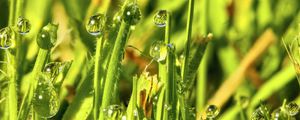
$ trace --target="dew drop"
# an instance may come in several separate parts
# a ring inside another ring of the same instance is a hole
[[[88,33],[94,36],[98,36],[102,34],[103,34],[105,23],[105,18],[104,14],[103,14],[97,13],[99,14],[96,14],[90,17],[86,25],[86,29]]]
[[[135,25],[140,21],[141,17],[141,12],[138,5],[135,3],[128,3],[125,7],[123,13],[123,18],[124,22],[130,25]]]
[[[160,41],[157,41],[153,43],[150,49],[150,55],[155,61],[159,62],[165,60],[167,55],[167,48],[164,42]]]
[[[0,49],[4,49],[13,48],[15,45],[15,38],[14,31],[11,29],[13,28],[7,27],[3,28],[0,30]]]
[[[27,34],[30,30],[31,29],[31,25],[28,19],[27,19],[23,17],[19,17],[18,19],[17,26],[19,34],[23,35]]]
[[[36,113],[40,115],[41,117],[46,118],[50,118],[54,116],[58,112],[60,104],[59,102],[58,95],[53,85],[50,81],[48,76],[44,74],[39,74],[38,77],[38,83],[34,93],[32,104],[33,104],[33,107]]]
[[[159,27],[165,27],[166,26],[167,18],[167,11],[165,10],[160,10],[157,12],[156,13],[154,16],[154,19],[153,20],[155,25]]]
[[[292,102],[288,103],[285,107],[285,108],[290,116],[294,116],[298,114],[299,110],[299,106],[294,102]]]
[[[45,73],[50,76],[50,77],[52,80],[56,78],[59,74],[60,73],[62,72],[65,67],[70,63],[68,62],[49,62],[51,63],[47,63],[44,68],[43,71]]]
[[[58,25],[56,24],[50,23],[48,24],[41,29],[37,37],[37,43],[40,48],[47,50],[51,49],[56,43],[57,37],[57,33]]]
[[[41,30],[41,31],[38,35],[37,42],[38,46],[43,49],[49,49],[54,46],[51,42],[51,38],[49,32],[46,30]]]
[[[217,117],[219,113],[219,108],[218,110],[217,106],[213,105],[209,105],[206,110],[206,114],[207,118],[216,118]]]

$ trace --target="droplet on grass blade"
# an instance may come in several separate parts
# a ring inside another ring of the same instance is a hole
[[[105,18],[104,14],[97,13],[99,14],[96,14],[90,17],[86,25],[86,29],[88,33],[94,36],[98,36],[102,34],[103,34],[104,30],[105,22]]]
[[[36,39],[38,46],[42,49],[49,50],[55,45],[57,40],[57,36],[58,24],[49,23],[41,29],[37,37],[37,41]]]
[[[27,19],[23,17],[19,17],[18,19],[17,26],[19,34],[23,35],[27,34],[30,30],[31,29],[31,25],[28,19]]]
[[[167,55],[167,48],[164,42],[160,41],[157,41],[153,43],[150,49],[150,55],[155,61],[159,62],[165,60]]]
[[[66,66],[70,65],[70,62],[50,62],[46,64],[43,70],[43,72],[50,76],[51,80],[55,79],[62,71],[63,73],[63,69],[64,70]]]
[[[53,85],[50,81],[50,80],[49,76],[45,75],[41,73],[42,74],[39,74],[37,79],[38,81],[38,83],[35,90],[32,103],[34,109],[37,114],[44,118],[50,118],[54,116],[58,112],[60,104],[58,97],[58,95]]]
[[[154,16],[154,19],[153,20],[155,25],[159,27],[165,27],[166,26],[167,18],[167,11],[165,10],[160,10],[157,12],[156,13]]]
[[[298,114],[299,110],[299,106],[294,102],[292,102],[288,103],[285,107],[285,108],[290,116],[294,116]]]
[[[140,21],[141,17],[141,12],[139,6],[135,3],[128,3],[125,7],[123,13],[123,18],[124,22],[130,25],[135,25]]]
[[[207,118],[216,118],[218,116],[219,112],[219,110],[217,106],[213,105],[209,105],[206,110],[206,114]]]
[[[2,28],[0,31],[0,49],[4,49],[13,48],[15,47],[15,36],[14,32],[11,27],[4,27],[6,28]]]

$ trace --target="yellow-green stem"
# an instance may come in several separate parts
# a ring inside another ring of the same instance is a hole
[[[100,63],[101,57],[102,41],[103,41],[102,36],[98,39],[97,38],[96,52],[95,59],[94,76],[94,99],[93,114],[94,120],[98,120],[97,119],[99,115],[100,103],[101,98],[100,100],[101,94],[101,84],[100,86],[101,80],[100,74],[101,66],[100,67],[101,63],[101,61]]]
[[[130,25],[126,24],[127,23],[122,22],[116,40],[113,50],[111,54],[112,55],[109,62],[107,72],[105,83],[104,87],[102,105],[101,103],[100,117],[99,115],[100,120],[104,120],[105,119],[104,112],[101,110],[107,108],[111,103],[112,97],[113,99],[113,93],[115,93],[111,91],[114,87],[115,82],[118,82],[118,76],[117,76],[119,72],[120,63],[123,57],[124,50],[130,30]]]

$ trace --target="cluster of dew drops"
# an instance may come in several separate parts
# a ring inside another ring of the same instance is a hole
[[[30,24],[29,20],[23,17],[19,17],[17,22],[16,26],[11,27],[11,26],[6,27],[1,29],[0,32],[0,49],[6,49],[13,48],[15,45],[16,40],[15,31],[16,31],[21,35],[25,35],[29,32],[31,28],[31,24]]]
[[[300,108],[298,104],[294,102],[289,102],[291,103],[285,104],[285,105],[278,108],[274,110],[272,111],[274,112],[270,112],[270,109],[265,105],[261,105],[252,113],[251,120],[262,120],[270,118],[273,120],[288,120],[286,119],[292,120],[296,120],[296,116],[299,112]]]
[[[48,118],[52,117],[58,112],[60,104],[58,96],[58,90],[54,87],[53,83],[52,83],[55,78],[61,71],[62,67],[64,67],[65,63],[57,62],[51,62],[47,64],[46,63],[44,70],[36,76],[38,77],[36,78],[35,78],[38,82],[35,89],[34,94],[32,101],[32,106],[36,113],[40,115],[40,117],[44,118]],[[6,50],[10,49],[14,49],[16,42],[16,31],[22,36],[24,36],[29,33],[31,29],[31,25],[28,19],[19,16],[16,26],[9,26],[1,29],[0,32],[0,49]],[[39,33],[38,37],[43,40],[46,39],[50,39],[49,37],[49,33],[42,32],[44,33]]]

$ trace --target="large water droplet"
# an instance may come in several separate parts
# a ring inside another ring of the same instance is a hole
[[[58,112],[60,104],[59,101],[57,92],[56,92],[54,87],[50,81],[50,79],[47,75],[41,74],[39,74],[37,79],[38,81],[38,83],[34,93],[32,104],[33,104],[33,107],[36,113],[40,115],[41,117],[46,118],[50,118],[52,117]]]
[[[57,34],[58,26],[57,24],[49,23],[41,29],[37,37],[37,43],[39,47],[46,50],[50,50],[56,43],[57,39]]]
[[[157,61],[158,62],[165,60],[167,55],[167,48],[164,42],[160,41],[157,41],[153,43],[150,49],[150,56],[154,58],[153,59]]]
[[[156,26],[161,27],[165,27],[166,26],[167,18],[167,11],[165,10],[160,10],[154,15],[154,19],[153,20]]]
[[[135,25],[140,21],[141,17],[141,12],[138,5],[135,3],[128,3],[125,7],[123,13],[123,18],[124,22],[130,25]]]
[[[7,27],[3,28],[0,30],[0,49],[3,49],[14,48],[15,44],[15,35],[13,30],[11,29],[13,28]]]
[[[23,17],[19,17],[18,19],[17,26],[19,34],[23,35],[27,34],[30,30],[31,29],[31,25],[28,19],[27,19]]]
[[[285,107],[286,110],[290,116],[294,116],[298,114],[299,110],[299,106],[294,102],[289,102],[291,103],[288,103]]]
[[[218,110],[217,106],[213,105],[209,105],[206,110],[206,114],[207,118],[216,118],[217,117],[219,113],[219,108]]]
[[[99,14],[96,14],[90,17],[86,25],[86,29],[88,33],[94,36],[98,36],[102,34],[103,34],[104,30],[105,22],[105,18],[104,14],[97,13]]]
[[[51,42],[51,38],[49,32],[46,30],[41,30],[41,31],[38,35],[37,40],[38,38],[37,42],[38,46],[43,49],[49,49],[54,46]]]

